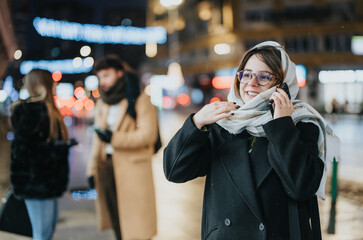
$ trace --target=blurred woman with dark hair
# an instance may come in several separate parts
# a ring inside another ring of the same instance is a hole
[[[66,189],[68,181],[68,150],[70,146],[76,144],[75,140],[69,141],[68,133],[62,117],[55,104],[53,97],[55,86],[50,72],[45,70],[35,69],[30,72],[24,77],[23,82],[30,95],[29,99],[18,101],[12,106],[11,121],[14,132],[14,140],[12,144],[11,161],[11,183],[16,197],[24,199],[32,226],[33,238],[37,240],[50,240],[54,232],[58,218],[58,209],[57,200],[63,193]]]

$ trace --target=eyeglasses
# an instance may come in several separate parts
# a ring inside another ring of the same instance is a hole
[[[236,73],[237,76],[239,81],[244,84],[250,83],[249,82],[253,79],[251,78],[256,77],[257,83],[262,86],[264,86],[270,83],[270,81],[276,78],[275,75],[272,74],[268,72],[260,72],[256,74],[249,70],[241,70]]]

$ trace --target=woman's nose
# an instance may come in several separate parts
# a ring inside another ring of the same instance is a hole
[[[257,75],[253,75],[252,79],[249,81],[248,85],[253,86],[258,86]]]

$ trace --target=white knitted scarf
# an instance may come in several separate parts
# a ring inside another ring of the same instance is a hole
[[[318,147],[320,159],[324,162],[324,169],[323,176],[321,180],[319,188],[315,195],[325,200],[325,188],[327,176],[327,169],[326,160],[333,160],[334,156],[338,161],[340,158],[340,142],[338,138],[334,133],[332,129],[326,121],[313,107],[306,103],[295,99],[297,95],[299,88],[296,76],[296,67],[280,44],[273,41],[266,41],[255,46],[254,48],[258,48],[264,46],[272,46],[281,52],[281,57],[284,74],[284,81],[289,87],[291,98],[294,107],[294,111],[292,115],[292,119],[295,124],[300,121],[305,122],[310,122],[316,125],[319,129]],[[228,101],[236,103],[242,107],[234,112],[234,116],[220,120],[216,123],[232,134],[237,134],[245,130],[251,135],[259,137],[264,137],[266,136],[262,126],[273,119],[268,107],[269,98],[276,90],[276,86],[262,92],[245,104],[241,99],[235,95],[234,87],[234,83],[233,81],[228,97]]]

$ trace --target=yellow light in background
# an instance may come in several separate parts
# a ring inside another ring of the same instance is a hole
[[[163,7],[171,8],[176,7],[182,3],[184,1],[182,0],[160,0],[161,5],[165,6]]]
[[[94,62],[94,59],[92,57],[88,57],[84,59],[84,63],[83,63],[85,67],[89,67],[93,66]]]
[[[146,43],[145,50],[146,56],[150,57],[151,58],[156,56],[157,54],[157,43]]]
[[[182,86],[185,82],[180,64],[176,62],[169,63],[167,75],[169,78],[169,82],[164,87],[169,90],[176,90]]]
[[[82,62],[83,62],[81,58],[80,57],[76,57],[75,59],[74,57],[72,64],[74,68],[78,68],[82,66]]]
[[[22,56],[22,51],[20,50],[16,50],[14,53],[14,58],[17,60],[21,58]]]
[[[206,1],[203,1],[198,4],[198,16],[201,20],[206,21],[211,19],[212,15],[211,7],[211,3]]]
[[[87,45],[83,46],[80,50],[81,57],[82,56],[84,57],[88,56],[91,52],[91,48],[88,46]]]
[[[225,43],[219,43],[221,44],[217,44],[214,46],[214,50],[216,54],[221,55],[229,54],[231,52],[231,48],[229,44]]]
[[[166,10],[164,6],[163,5],[162,6],[160,2],[156,1],[153,2],[153,7],[152,7],[154,14],[159,15],[160,15],[164,14]]]
[[[225,4],[224,6],[223,4],[222,12],[223,26],[231,30],[233,29],[233,13],[232,8],[230,4]]]
[[[184,19],[180,16],[179,15],[174,28],[179,31],[183,30],[184,29],[186,24]]]

